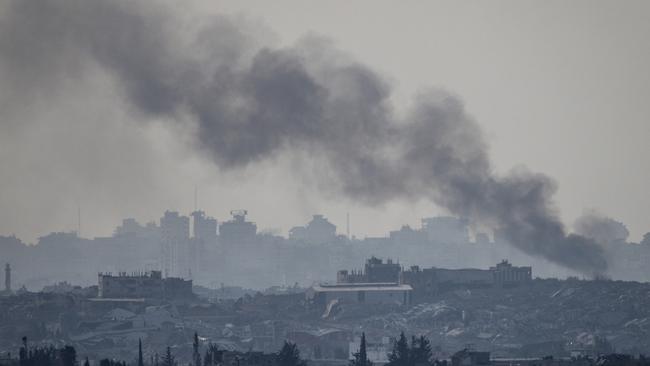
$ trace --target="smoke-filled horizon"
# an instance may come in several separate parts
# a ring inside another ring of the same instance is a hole
[[[569,233],[560,219],[553,197],[558,187],[551,177],[519,167],[505,174],[496,174],[481,127],[465,109],[462,98],[444,90],[432,89],[418,93],[404,112],[397,112],[391,101],[393,90],[386,77],[335,48],[327,39],[311,35],[290,47],[268,47],[250,28],[236,19],[223,16],[187,23],[162,6],[154,8],[123,2],[50,1],[11,1],[4,7],[0,24],[0,72],[15,91],[4,103],[13,105],[26,95],[46,97],[58,89],[87,79],[96,68],[106,75],[106,83],[115,83],[129,107],[144,120],[185,127],[192,132],[185,143],[209,159],[224,174],[237,174],[239,170],[275,159],[291,159],[297,176],[318,186],[327,197],[342,195],[369,207],[397,201],[414,202],[425,198],[452,214],[469,219],[474,225],[491,228],[518,249],[586,274],[606,273],[607,265],[602,248],[591,238]]]

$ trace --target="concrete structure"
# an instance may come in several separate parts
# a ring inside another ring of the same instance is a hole
[[[195,211],[191,213],[192,221],[192,237],[189,243],[189,253],[188,270],[192,275],[201,273],[211,265],[210,261],[206,260],[206,255],[208,251],[217,247],[217,232],[218,224],[216,219],[205,215],[204,211]]]
[[[160,220],[161,238],[161,268],[167,278],[167,276],[180,277],[188,276],[191,270],[189,260],[190,256],[189,245],[189,218],[185,216],[181,216],[176,212],[166,211]]]
[[[235,210],[230,212],[234,219],[223,223],[219,226],[219,234],[221,242],[226,245],[240,245],[251,244],[255,242],[256,233],[257,227],[255,223],[246,221],[247,210]]]
[[[313,215],[312,220],[304,227],[300,226],[292,228],[289,232],[290,239],[301,241],[311,244],[322,244],[334,242],[336,239],[336,226],[331,223],[322,215]]]
[[[503,260],[495,266],[489,268],[493,276],[493,281],[495,285],[503,286],[514,285],[527,282],[532,280],[532,267],[515,267],[506,260]]]
[[[308,295],[315,305],[319,306],[324,308],[334,301],[341,303],[368,304],[380,304],[409,305],[411,301],[410,295],[413,288],[409,285],[402,285],[394,283],[353,283],[348,284],[321,284],[313,287]]]
[[[332,328],[322,328],[318,329],[300,329],[287,331],[286,337],[289,341],[298,345],[302,357],[309,360],[343,360],[348,361],[348,347],[352,337],[350,331]]]
[[[473,351],[468,349],[464,349],[455,353],[451,358],[451,366],[490,366],[490,352],[481,352]]]
[[[390,283],[399,284],[400,280],[401,266],[389,259],[385,262],[381,259],[377,258],[373,256],[366,261],[363,272],[359,271],[352,271],[342,270],[337,272],[337,283]]]
[[[389,236],[392,243],[399,245],[412,245],[426,243],[428,239],[426,232],[412,229],[409,225],[403,225],[400,230],[394,231],[390,231]]]
[[[108,273],[98,273],[98,298],[125,298],[129,299],[142,298],[167,299],[180,299],[193,297],[191,280],[187,281],[180,278],[162,278],[162,273],[159,271],[150,271],[152,272],[130,274],[122,273],[115,275]]]
[[[206,244],[211,245],[216,243],[217,237],[217,231],[218,225],[217,220],[211,217],[205,215],[205,212],[201,211],[194,211],[191,215],[193,219],[193,237],[202,241]]]
[[[5,291],[6,293],[10,293],[12,292],[11,279],[11,267],[9,263],[7,263],[5,267]]]
[[[509,262],[505,260],[495,266],[488,269],[476,269],[472,268],[458,269],[447,269],[434,267],[422,269],[418,266],[413,266],[408,270],[401,272],[401,278],[403,283],[411,285],[414,289],[413,298],[415,302],[423,301],[427,298],[444,291],[461,287],[466,288],[488,287],[495,286],[511,286],[524,284],[532,280],[532,267],[518,267],[512,266]]]
[[[439,216],[441,217],[424,218],[421,220],[422,224],[422,230],[426,233],[428,240],[432,242],[449,244],[450,243],[469,243],[469,232],[467,220],[449,216]]]
[[[388,355],[392,350],[392,345],[390,337],[382,337],[377,341],[366,339],[366,351],[368,360],[376,365],[382,365],[389,362]],[[354,354],[360,351],[361,337],[357,336],[354,341],[349,343],[349,352],[348,359],[354,359]]]
[[[143,226],[133,218],[127,218],[123,219],[121,225],[117,226],[113,233],[113,237],[125,237],[152,238],[157,237],[160,235],[159,231],[160,229],[155,222],[151,222]]]

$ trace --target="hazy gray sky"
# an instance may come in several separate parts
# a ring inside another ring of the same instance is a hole
[[[440,86],[464,100],[466,109],[485,130],[493,163],[501,173],[520,164],[553,177],[559,185],[556,201],[564,222],[570,225],[584,210],[594,208],[626,224],[635,242],[650,229],[650,171],[648,162],[650,127],[650,45],[650,4],[646,2],[558,1],[428,2],[348,1],[205,1],[188,7],[177,5],[177,12],[199,17],[209,14],[236,14],[268,31],[266,41],[289,46],[310,32],[329,38],[342,50],[381,73],[395,87],[395,108],[404,109],[414,93],[426,86]],[[128,112],[108,72],[98,69],[81,82],[64,80],[56,90],[45,90],[24,105],[0,87],[1,161],[3,172],[0,178],[0,234],[15,234],[30,241],[50,231],[77,229],[77,205],[82,209],[82,231],[85,236],[108,235],[121,218],[132,216],[144,221],[157,220],[166,207],[188,213],[193,207],[193,186],[198,185],[201,208],[220,219],[227,219],[229,209],[247,208],[259,227],[283,230],[306,222],[312,213],[324,213],[344,232],[346,211],[351,211],[352,231],[358,235],[380,235],[402,224],[419,225],[419,218],[445,212],[426,202],[394,202],[380,208],[366,208],[342,198],[323,197],[313,181],[304,182],[291,173],[293,160],[280,158],[227,175],[188,147],[189,136],[164,124],[134,122],[138,117]]]

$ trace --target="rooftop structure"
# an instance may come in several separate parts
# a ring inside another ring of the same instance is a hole
[[[503,260],[495,266],[489,268],[493,275],[493,282],[498,285],[511,285],[532,280],[532,267],[529,266],[519,267],[514,266],[506,260]]]
[[[233,219],[229,221],[222,223],[219,227],[220,238],[223,243],[227,245],[234,245],[251,244],[254,242],[257,231],[257,227],[255,223],[246,221],[247,210],[233,210],[231,213]]]
[[[323,244],[332,242],[336,240],[336,226],[330,222],[322,215],[313,215],[312,219],[305,227],[299,226],[295,227],[290,230],[289,235],[290,239],[299,240],[312,244]]]
[[[421,219],[422,225],[422,229],[426,234],[429,241],[440,243],[465,243],[469,242],[469,232],[467,220],[462,219],[450,216],[441,216],[437,217],[425,218]]]

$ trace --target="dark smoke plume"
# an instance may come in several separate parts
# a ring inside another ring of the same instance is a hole
[[[574,224],[574,228],[575,232],[581,235],[592,239],[601,244],[622,243],[626,243],[629,236],[629,231],[626,226],[622,223],[593,210],[590,210],[577,219]]]
[[[230,18],[218,17],[199,24],[183,23],[164,8],[145,8],[134,2],[69,0],[17,0],[4,3],[0,25],[0,71],[18,87],[32,93],[84,75],[86,68],[97,65],[113,75],[136,111],[146,117],[175,120],[195,128],[199,149],[209,155],[223,169],[242,167],[287,151],[308,157],[343,194],[367,204],[381,204],[394,199],[413,199],[425,197],[455,214],[494,228],[513,245],[524,251],[588,274],[605,272],[607,265],[601,249],[594,241],[581,236],[568,235],[554,208],[552,197],[556,190],[555,183],[547,176],[522,170],[501,176],[494,174],[479,125],[465,112],[461,99],[441,91],[427,91],[417,96],[406,116],[397,116],[390,105],[391,87],[381,76],[332,47],[325,39],[308,38],[289,48],[258,48],[254,39]]]

